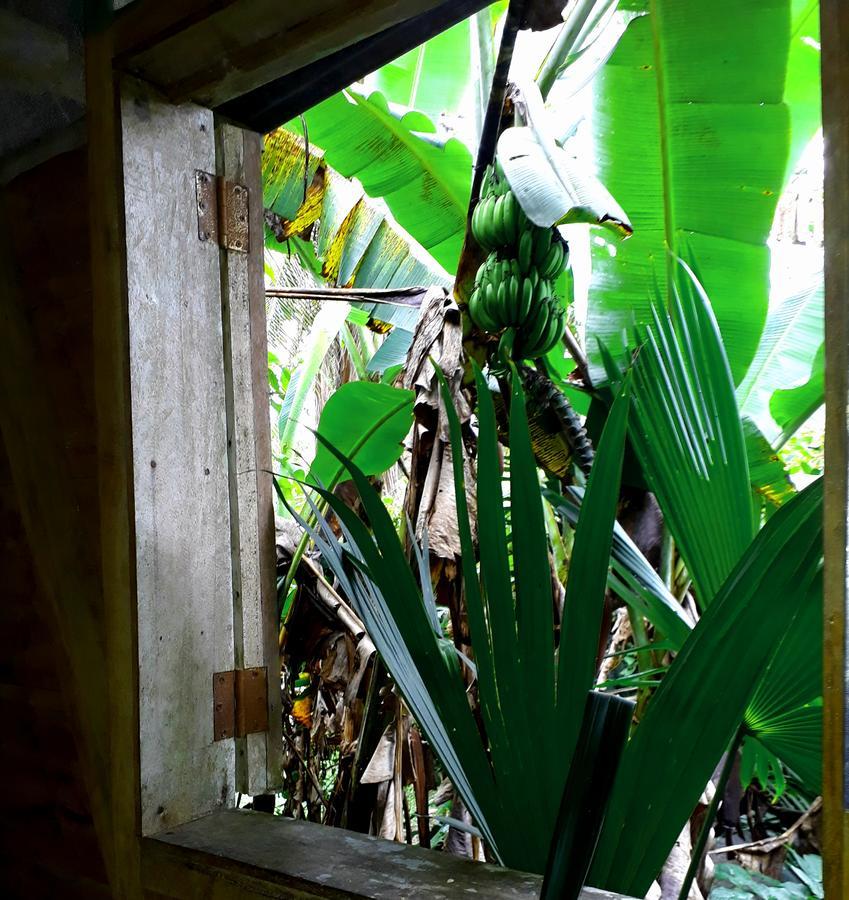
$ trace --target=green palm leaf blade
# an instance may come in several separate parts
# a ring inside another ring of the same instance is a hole
[[[358,178],[369,195],[383,199],[400,225],[416,240],[449,272],[455,272],[464,236],[471,179],[472,158],[468,149],[456,138],[441,139],[437,136],[435,127],[425,115],[391,107],[379,91],[366,96],[350,88],[317,105],[306,114],[309,138],[323,148],[327,162],[344,176]],[[300,124],[296,119],[286,127],[299,132]]]
[[[728,362],[710,303],[692,271],[681,263],[676,265],[669,317],[653,305],[653,326],[635,329],[635,341],[639,349],[633,367],[633,413],[630,432],[635,451],[696,587],[697,599],[705,608],[753,538],[755,529],[747,455]],[[605,347],[602,351],[611,378],[618,381],[622,373]]]
[[[503,776],[500,767],[495,778],[499,784],[510,785],[513,768],[533,753],[534,735],[523,698],[536,686],[526,684],[520,660],[509,554],[496,416],[491,392],[479,367],[473,364],[478,397],[477,520],[479,537],[481,588],[501,715],[513,756],[505,762],[507,768]],[[469,577],[470,570],[464,560],[464,585]],[[529,816],[529,820],[537,828],[538,817]],[[521,795],[530,798],[530,791]]]
[[[617,507],[627,428],[630,398],[628,381],[615,400],[604,428],[590,474],[576,529],[564,602],[557,676],[557,709],[559,724],[559,744],[570,754],[578,738],[577,730],[586,696],[594,681],[596,659]]]
[[[568,758],[572,748],[565,748],[558,761],[556,736],[547,724],[555,722],[554,611],[546,532],[538,472],[532,446],[521,379],[513,366],[511,373],[511,392],[509,426],[510,466],[510,511],[519,663],[525,688],[524,701],[529,722],[537,733],[540,763],[555,773],[560,761],[564,780],[567,775],[561,761]],[[545,796],[538,814],[553,826],[557,811],[558,793]],[[545,864],[546,841],[538,870]]]
[[[611,800],[590,877],[591,884],[641,897],[647,891],[743,717],[754,687],[778,644],[790,628],[801,603],[818,574],[822,557],[822,484],[820,479],[776,512],[749,547],[671,665],[625,751],[615,779]]]
[[[802,597],[792,625],[774,650],[763,677],[750,702],[744,720],[748,732],[797,774],[809,789],[817,793],[822,790],[822,628],[822,575],[813,581],[807,594]]]
[[[617,353],[631,324],[650,322],[650,291],[654,279],[660,280],[663,299],[667,300],[667,249],[679,255],[686,240],[707,271],[706,284],[724,338],[735,382],[742,378],[755,352],[767,313],[769,253],[766,243],[787,166],[791,119],[782,98],[790,37],[790,0],[756,3],[722,0],[717,4],[683,4],[675,0],[651,0],[637,5],[649,14],[631,21],[615,52],[594,81],[593,140],[599,178],[628,213],[635,237],[615,248],[615,255],[605,247],[594,248],[588,330]],[[593,354],[593,377],[603,378],[600,356]]]
[[[611,570],[608,575],[608,587],[627,604],[644,617],[678,650],[689,635],[692,628],[692,623],[679,602],[670,592],[658,574],[617,521],[613,527],[613,537],[610,560]],[[571,487],[564,497],[547,490],[543,494],[554,508],[563,515],[572,527],[576,528],[583,496],[583,489]]]
[[[635,703],[629,700],[593,691],[587,695],[580,733],[564,790],[546,867],[541,900],[576,900],[580,895],[590,866],[612,786],[610,774],[616,771],[627,738]]]
[[[317,516],[323,535],[295,514],[314,539],[352,602],[414,715],[431,742],[480,829],[500,859],[498,832],[503,832],[500,797],[494,789],[492,774],[457,667],[448,666],[391,519],[379,496],[360,470],[341,454],[337,454],[357,488],[373,534],[342,500],[322,488],[313,488],[331,507],[342,525],[348,539],[347,552],[342,556],[332,531],[322,516]],[[356,571],[362,571],[368,577],[357,580]],[[332,454],[335,448],[324,444]]]

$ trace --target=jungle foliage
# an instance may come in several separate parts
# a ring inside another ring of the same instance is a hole
[[[284,448],[296,427],[311,380],[337,336],[356,363],[357,380],[342,385],[323,407],[303,497],[282,479],[279,496],[305,531],[282,582],[286,597],[310,538],[340,601],[347,602],[375,646],[411,715],[469,812],[473,823],[450,823],[484,841],[490,855],[506,865],[546,874],[547,889],[562,897],[580,888],[591,856],[589,884],[642,897],[658,874],[724,753],[741,754],[740,780],[780,794],[790,781],[810,797],[821,787],[821,482],[797,491],[784,463],[796,452],[813,473],[817,468],[791,441],[823,400],[822,272],[791,291],[770,283],[770,231],[781,192],[818,124],[818,4],[803,0],[708,5],[674,0],[578,0],[540,59],[534,84],[520,79],[489,157],[534,226],[557,229],[584,257],[556,279],[565,341],[541,356],[535,369],[565,401],[583,394],[597,451],[586,483],[570,455],[573,436],[558,445],[572,478],[553,468],[539,441],[570,428],[537,402],[509,320],[485,326],[465,313],[469,275],[485,260],[469,227],[474,145],[484,130],[487,97],[479,85],[493,71],[505,4],[497,4],[309,111],[267,139],[264,169],[269,248],[287,243],[318,283],[347,290],[322,317],[306,360],[288,378],[279,415]],[[415,471],[430,464],[414,440],[412,457],[401,446],[411,425],[443,452],[439,486],[453,497],[456,552],[449,564],[431,550]],[[651,562],[619,523],[625,486],[656,497],[665,530],[661,565]],[[614,738],[604,774],[592,768],[587,749],[616,718],[586,712],[588,695],[635,700],[631,733]],[[465,353],[450,365],[432,312],[455,276]],[[375,480],[403,457],[409,478],[404,514],[393,517]],[[564,787],[595,786],[591,834],[579,834]],[[611,597],[627,611],[631,642],[619,652],[603,609]],[[600,681],[599,641],[628,662]],[[431,328],[431,370],[415,344]],[[393,384],[398,367],[417,367],[404,389]],[[429,811],[416,783],[420,838]],[[730,892],[742,883],[732,867],[723,873]],[[368,329],[389,332],[372,353]],[[357,502],[335,489],[348,480]],[[417,302],[401,291],[421,287]]]

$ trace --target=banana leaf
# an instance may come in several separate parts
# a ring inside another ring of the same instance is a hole
[[[651,700],[622,757],[589,881],[596,886],[637,896],[645,895],[745,714],[756,684],[779,646],[793,628],[822,564],[822,484],[820,479],[777,511],[762,529],[733,570],[683,646]],[[792,664],[783,653],[779,664]]]
[[[457,138],[439,138],[435,125],[426,115],[390,104],[379,90],[365,95],[352,88],[320,103],[305,114],[310,141],[322,148],[327,163],[347,178],[357,177],[370,197],[382,197],[399,224],[449,272],[455,272],[464,235],[471,180],[472,159],[469,150]],[[302,133],[300,121],[295,119],[286,127],[298,134]]]
[[[750,419],[744,418],[743,424],[746,448],[752,488],[753,501],[758,514],[768,517],[778,507],[795,494],[795,488],[782,460],[757,427]]]
[[[742,415],[751,418],[772,446],[778,448],[823,401],[822,350],[824,339],[823,323],[824,309],[823,273],[820,269],[811,275],[802,289],[780,301],[770,313],[754,360],[737,390],[737,399]],[[808,398],[799,404],[794,404],[793,413],[789,414],[788,393],[813,381]],[[774,410],[773,403],[779,404]]]
[[[789,159],[791,118],[783,97],[790,40],[790,0],[750,3],[726,0],[710,4],[683,4],[676,0],[637,0],[626,7],[649,13],[631,22],[615,51],[593,82],[592,140],[599,178],[628,213],[635,235],[625,243],[593,247],[593,276],[587,331],[618,354],[632,325],[651,321],[652,285],[659,281],[663,304],[667,302],[672,268],[666,250],[680,255],[685,240],[705,268],[705,284],[723,337],[735,383],[743,377],[756,351],[768,308],[769,252],[766,243]],[[589,348],[594,379],[604,379],[602,360],[595,344]]]
[[[403,451],[403,442],[413,423],[414,392],[383,384],[357,380],[341,385],[328,400],[321,413],[317,430],[322,439],[318,446],[309,473],[309,481],[333,489],[345,473],[344,466],[325,448],[328,444],[340,451],[353,461],[365,475],[378,475],[390,468],[400,457]]]

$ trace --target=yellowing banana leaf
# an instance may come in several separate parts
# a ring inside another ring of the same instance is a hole
[[[743,422],[747,456],[754,501],[756,509],[768,517],[780,506],[795,494],[795,489],[783,462],[758,428],[750,419],[746,418]]]
[[[722,334],[735,383],[742,379],[755,353],[768,307],[769,249],[765,246],[788,163],[791,121],[783,94],[790,39],[790,0],[750,3],[733,0],[685,5],[676,0],[655,0],[627,4],[649,14],[632,21],[613,54],[593,82],[592,138],[599,177],[627,212],[634,229],[634,238],[613,248],[594,247],[588,326],[593,376],[604,378],[596,339],[616,353],[624,344],[632,324],[650,322],[653,285],[658,281],[664,302],[668,299],[669,250],[678,255],[688,245],[703,266],[705,286]]]
[[[281,128],[266,136],[264,140],[262,166],[263,188],[263,203],[265,208],[288,220],[294,219],[302,206],[319,169],[323,167],[322,153],[316,148],[311,152],[309,160],[306,159],[303,141],[296,134]]]
[[[434,124],[423,114],[390,105],[379,91],[366,95],[350,89],[326,100],[306,113],[310,141],[323,149],[327,163],[346,177],[359,179],[369,196],[383,198],[399,224],[449,272],[455,271],[464,235],[471,178],[472,157],[469,151],[458,139],[438,137]],[[295,120],[286,127],[300,134],[300,121]]]

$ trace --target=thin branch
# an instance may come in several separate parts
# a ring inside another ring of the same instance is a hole
[[[567,350],[575,363],[576,369],[582,380],[584,387],[591,389],[593,386],[589,371],[589,367],[587,358],[575,335],[573,334],[569,325],[567,324],[564,330],[562,341]]]

